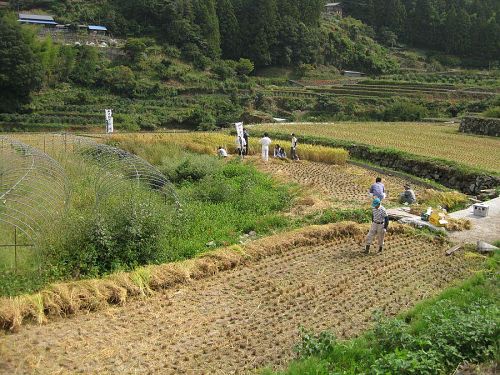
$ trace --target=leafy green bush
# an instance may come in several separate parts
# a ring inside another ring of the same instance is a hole
[[[304,357],[309,357],[313,356],[318,357],[324,357],[329,355],[334,349],[337,344],[337,341],[334,335],[327,331],[323,331],[318,334],[316,334],[301,327],[300,330],[300,339],[299,343],[295,346],[294,350],[299,356]]]
[[[420,120],[427,115],[427,109],[421,105],[409,102],[398,101],[388,107],[384,110],[383,117],[384,121],[415,121]]]
[[[421,375],[433,375],[441,373],[444,373],[445,368],[442,363],[442,354],[434,350],[426,351],[422,350],[414,351],[396,349],[395,351],[384,355],[375,362],[371,369],[370,374],[377,375],[395,374],[406,375],[418,374]]]
[[[99,79],[102,86],[119,95],[130,96],[133,94],[136,85],[135,76],[133,72],[129,67],[125,66],[116,66],[116,67],[105,69],[100,72]]]
[[[500,118],[500,106],[496,106],[496,107],[489,108],[489,109],[484,112],[483,111],[483,116],[493,118]]]
[[[70,211],[60,224],[57,233],[57,237],[49,237],[49,241],[44,245],[44,256],[47,262],[55,269],[59,268],[61,272],[75,277],[100,275],[118,270],[135,268],[135,266],[158,262],[165,258],[165,227],[169,221],[168,210],[163,206],[160,199],[152,199],[152,193],[141,189],[138,191],[130,191],[129,199],[124,199],[119,195],[110,198],[100,204],[99,209],[92,207]]]

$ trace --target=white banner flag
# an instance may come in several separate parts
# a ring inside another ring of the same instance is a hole
[[[243,122],[239,122],[235,123],[235,124],[237,135],[237,136],[242,138],[244,137],[243,132]]]
[[[114,128],[113,127],[113,123],[112,110],[110,109],[105,109],[106,130],[106,133],[113,133]]]

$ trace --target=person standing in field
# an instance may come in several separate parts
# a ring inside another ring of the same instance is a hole
[[[374,236],[376,235],[378,239],[379,250],[377,251],[380,253],[383,251],[384,239],[385,234],[389,224],[388,217],[386,210],[381,204],[381,200],[379,198],[375,198],[372,203],[372,224],[369,232],[366,239],[365,250],[365,254],[369,254],[370,247]]]
[[[375,183],[371,185],[369,192],[371,194],[376,198],[379,198],[381,201],[386,198],[385,187],[383,183],[382,184],[382,179],[381,177],[377,177]]]
[[[243,128],[243,136],[245,143],[244,155],[248,155],[249,151],[249,134],[247,129],[245,128]]]
[[[292,136],[291,143],[291,155],[290,155],[292,160],[299,160],[297,153],[297,147],[298,141],[293,132],[291,135]]]
[[[237,135],[236,138],[236,147],[237,153],[239,156],[243,156],[246,145],[245,139],[240,136]]]
[[[268,161],[269,157],[269,147],[272,142],[267,133],[264,133],[264,137],[259,140],[261,141],[259,141],[262,146],[262,160],[266,162]]]

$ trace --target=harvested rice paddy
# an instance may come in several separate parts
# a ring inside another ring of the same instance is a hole
[[[253,242],[254,252],[261,246],[264,251],[260,260],[159,292],[153,296],[132,300],[122,306],[48,323],[42,326],[28,325],[16,334],[7,334],[1,338],[0,354],[2,359],[0,370],[5,373],[96,373],[219,374],[243,373],[267,365],[278,367],[286,365],[293,355],[292,349],[298,338],[299,326],[319,330],[330,329],[340,338],[351,337],[370,327],[374,310],[381,310],[390,315],[406,310],[422,299],[432,296],[455,280],[467,277],[478,264],[477,258],[464,257],[463,252],[451,257],[444,256],[445,244],[413,233],[401,226],[393,226],[389,231],[386,250],[382,254],[362,255],[359,250],[368,226],[352,224],[338,224],[283,234]],[[265,253],[272,243],[275,251]]]
[[[253,129],[288,134],[292,132],[297,133],[300,143],[300,136],[311,136],[350,141],[387,148],[393,148],[414,154],[455,161],[473,167],[477,167],[496,172],[500,172],[500,139],[493,137],[483,137],[458,133],[458,124],[405,123],[364,122],[360,123],[340,122],[339,123],[321,124],[305,123],[295,124],[259,125]]]

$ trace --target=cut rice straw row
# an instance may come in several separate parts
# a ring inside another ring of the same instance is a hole
[[[211,251],[193,259],[178,262],[142,267],[132,272],[120,272],[101,279],[85,280],[53,284],[36,294],[0,298],[0,328],[14,332],[27,322],[42,324],[51,319],[70,316],[78,313],[99,310],[111,305],[122,305],[131,297],[149,295],[159,290],[166,289],[210,276],[222,271],[232,269],[237,266],[247,264],[268,256],[285,252],[297,247],[319,245],[335,239],[350,236],[361,242],[367,230],[366,225],[349,222],[318,226],[313,226],[271,236],[251,242],[242,247],[236,245]],[[395,225],[390,228],[391,233],[404,233],[412,229],[399,225]]]

